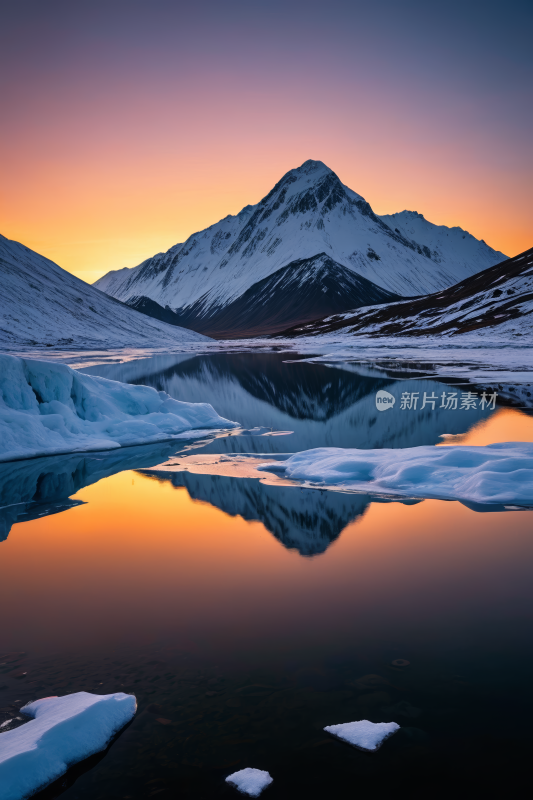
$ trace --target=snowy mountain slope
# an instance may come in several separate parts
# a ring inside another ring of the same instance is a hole
[[[65,345],[82,349],[133,346],[139,347],[160,346],[175,346],[183,342],[203,341],[204,337],[194,332],[165,324],[133,310],[82,281],[49,260],[21,244],[0,236],[0,347],[9,348],[30,345]]]
[[[388,292],[336,262],[323,253],[312,258],[297,260],[253,285],[237,299],[211,314],[201,316],[201,304],[199,300],[184,313],[175,314],[168,309],[164,309],[148,298],[133,298],[127,301],[129,305],[167,320],[174,318],[176,323],[213,337],[227,339],[238,337],[261,336],[276,332],[289,326],[313,320],[323,313],[338,313],[358,306],[388,302],[399,299],[398,295]]]
[[[442,259],[465,265],[475,265],[475,273],[491,265],[490,261],[483,257],[487,247],[484,241],[480,241],[466,231],[459,227],[450,228],[443,225],[436,225],[426,220],[423,215],[415,211],[409,211],[405,210],[391,215],[381,215],[380,219],[384,222],[394,231],[413,243],[417,250],[425,253],[429,250],[434,260],[438,261]],[[503,253],[492,251],[495,255],[492,264],[506,257]]]
[[[297,169],[290,170],[257,205],[247,206],[236,216],[229,216],[203,231],[194,234],[183,244],[175,245],[166,253],[157,255],[132,269],[108,273],[95,283],[98,288],[123,301],[135,296],[145,296],[182,314],[192,311],[199,320],[213,314],[241,296],[253,285],[296,260],[309,259],[323,253],[336,262],[388,291],[404,296],[412,296],[440,290],[506,257],[470,236],[459,240],[441,235],[441,229],[428,223],[424,232],[425,242],[420,244],[393,229],[375,214],[363,198],[341,183],[337,175],[321,162],[309,160]]]
[[[334,333],[346,333],[364,335],[411,336],[423,336],[439,334],[461,334],[488,328],[495,329],[504,334],[518,336],[533,333],[533,248],[515,257],[502,262],[441,292],[410,300],[375,307],[361,308],[347,314],[337,315],[285,331],[282,335],[291,337]]]

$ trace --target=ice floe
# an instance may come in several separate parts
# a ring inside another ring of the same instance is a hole
[[[373,752],[377,751],[381,746],[385,740],[395,733],[400,727],[397,723],[393,722],[385,723],[373,723],[367,720],[361,720],[352,722],[326,726],[324,730],[343,741],[361,750]]]
[[[38,700],[23,707],[20,711],[34,719],[15,729],[0,733],[0,797],[4,800],[23,800],[62,776],[70,766],[106,748],[112,737],[132,719],[136,711],[136,697],[122,693],[99,695],[83,692]]]
[[[238,427],[236,423],[220,417],[210,404],[181,402],[172,398],[164,392],[146,386],[130,385],[83,374],[61,364],[26,359],[0,354],[0,462],[45,455],[115,449],[119,447],[172,439],[191,431],[197,431]]]
[[[365,450],[334,448],[319,448],[296,453],[283,462],[268,463],[258,466],[258,470],[280,473],[286,478],[315,486],[391,496],[395,495],[421,498],[454,499],[479,503],[511,503],[521,506],[533,505],[533,443],[510,442],[479,446],[462,446],[442,447],[426,446],[398,449]]]
[[[238,789],[241,793],[246,794],[252,797],[258,797],[267,786],[271,784],[273,780],[267,771],[251,768],[246,768],[227,776],[226,782]]]

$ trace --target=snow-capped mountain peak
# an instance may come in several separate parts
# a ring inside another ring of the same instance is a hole
[[[255,284],[296,260],[311,259],[322,253],[337,263],[389,292],[409,296],[440,290],[501,260],[503,256],[472,237],[461,239],[462,234],[447,237],[443,232],[456,230],[432,225],[419,215],[412,219],[412,211],[381,218],[375,214],[365,199],[342,183],[337,175],[321,161],[310,160],[286,173],[258,204],[244,207],[235,217],[230,215],[206,229],[190,236],[186,241],[128,271],[111,272],[95,283],[98,288],[125,302],[134,297],[145,296],[181,314],[189,314],[193,306],[195,315],[204,321],[240,297]]]

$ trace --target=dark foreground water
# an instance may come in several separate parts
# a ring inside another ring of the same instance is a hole
[[[197,442],[144,446],[112,453],[50,458],[0,465],[0,722],[14,718],[20,705],[37,697],[83,690],[99,693],[130,691],[138,697],[138,715],[106,752],[83,763],[41,796],[87,800],[119,798],[212,798],[237,796],[223,778],[246,765],[269,770],[274,780],[264,797],[293,798],[423,796],[480,796],[503,789],[512,796],[529,777],[533,708],[533,511],[469,507],[457,502],[427,501],[383,502],[371,497],[264,484],[253,478],[228,476],[211,456],[224,453],[281,454],[318,446],[403,447],[447,441],[475,444],[533,439],[533,419],[520,410],[393,409],[377,413],[375,391],[446,393],[465,389],[410,375],[399,381],[369,367],[285,364],[281,354],[170,357],[85,370],[109,378],[153,385],[179,399],[211,402],[219,413],[243,424],[293,433],[275,436],[232,435]],[[326,736],[324,725],[360,719],[397,722],[403,727],[376,755],[366,755]],[[394,667],[396,658],[410,661],[407,667]]]

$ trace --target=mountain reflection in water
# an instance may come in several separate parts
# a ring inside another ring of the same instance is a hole
[[[317,446],[384,447],[443,444],[440,435],[468,433],[465,444],[533,438],[532,419],[511,408],[495,412],[425,410],[377,412],[375,390],[442,393],[453,387],[428,379],[399,380],[372,368],[287,363],[278,355],[167,356],[97,369],[105,377],[150,384],[183,400],[208,402],[244,428],[194,441],[176,441],[95,453],[48,457],[0,465],[0,523],[3,527],[0,627],[4,655],[0,671],[0,723],[14,724],[20,707],[36,698],[82,691],[135,693],[139,712],[102,759],[83,775],[72,771],[46,794],[68,800],[230,797],[227,774],[250,765],[272,772],[272,797],[350,797],[354,790],[383,798],[404,789],[415,798],[444,783],[448,795],[464,785],[474,798],[490,788],[527,785],[531,734],[531,628],[533,543],[530,511],[477,514],[459,502],[423,501],[305,488],[256,469],[258,464],[283,459],[286,453]],[[323,726],[356,719],[399,722],[401,729],[373,758],[325,737]],[[504,511],[502,506],[474,507],[475,511]],[[293,434],[270,436],[264,429],[272,428]]]
[[[81,504],[84,501],[68,499],[83,488],[124,470],[158,465],[177,449],[173,441],[149,445],[119,449],[104,453],[74,454],[70,456],[53,456],[0,464],[0,541],[6,539],[13,524],[27,521],[63,511]]]
[[[221,354],[193,356],[162,356],[121,364],[90,367],[81,371],[115,380],[149,385],[179,400],[211,403],[220,415],[239,421],[245,429],[259,425],[294,432],[291,437],[245,439],[230,437],[212,442],[205,451],[210,453],[237,452],[295,452],[316,447],[397,448],[440,443],[442,434],[462,434],[475,423],[490,416],[491,411],[476,409],[449,410],[427,406],[423,409],[401,410],[399,400],[403,392],[433,393],[439,398],[443,392],[461,391],[432,379],[400,380],[388,377],[386,373],[371,367],[337,364],[331,366],[294,361],[286,363],[287,355],[282,353],[242,354]],[[377,411],[374,394],[381,388],[391,392],[398,398],[395,407],[386,412]]]
[[[454,388],[431,379],[395,379],[374,368],[339,364],[332,366],[287,361],[284,353],[191,355],[160,356],[126,363],[91,367],[81,371],[115,380],[148,385],[188,402],[210,402],[222,416],[238,420],[244,428],[262,427],[293,432],[288,436],[222,435],[191,444],[171,442],[122,449],[101,454],[76,454],[0,464],[0,541],[6,538],[13,524],[64,511],[83,502],[69,499],[84,487],[125,469],[151,469],[191,446],[205,454],[280,454],[324,446],[371,448],[396,448],[440,443],[442,434],[460,434],[491,415],[492,411],[431,409],[400,410],[398,401],[394,408],[384,413],[376,410],[375,393],[384,388],[399,398],[404,391],[439,395]],[[350,522],[362,516],[370,503],[370,497],[265,484],[257,478],[234,478],[218,474],[215,466],[211,474],[192,474],[186,471],[152,471],[144,473],[186,489],[192,498],[207,502],[230,515],[260,521],[285,546],[305,555],[322,554]]]
[[[142,472],[145,476],[152,477],[160,481],[169,480],[175,488],[184,487],[192,499],[207,502],[231,516],[240,516],[247,521],[260,521],[287,549],[294,549],[304,556],[316,555],[324,552],[338,537],[347,525],[363,515],[371,502],[367,495],[352,495],[287,486],[266,485],[254,479],[234,478],[218,475],[192,474],[188,472],[165,472],[154,470]]]

